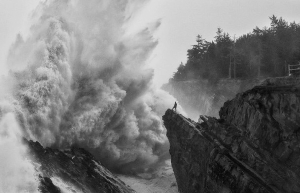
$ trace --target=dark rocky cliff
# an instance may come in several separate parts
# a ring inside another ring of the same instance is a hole
[[[222,192],[227,193],[265,193],[263,192],[293,193],[300,192],[300,140],[297,135],[300,129],[300,94],[299,79],[281,78],[283,79],[271,79],[265,82],[261,85],[238,95],[233,100],[226,102],[220,111],[220,119],[209,117],[203,117],[203,121],[200,125],[170,110],[167,111],[163,118],[167,131],[167,135],[170,142],[170,151],[172,163],[178,186],[179,192],[184,193],[218,193]]]
[[[63,151],[50,148],[44,148],[37,142],[24,140],[24,143],[27,144],[29,152],[32,156],[33,162],[38,166],[39,178],[40,182],[39,191],[43,193],[49,193],[72,192],[77,193],[81,192],[88,193],[134,193],[134,191],[123,182],[115,176],[108,170],[102,166],[100,162],[96,160],[90,153],[83,149],[74,147],[68,150]]]

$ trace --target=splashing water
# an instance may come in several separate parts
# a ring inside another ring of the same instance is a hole
[[[21,139],[22,134],[17,122],[13,114],[11,113],[6,113],[2,118],[0,122],[0,150],[1,154],[0,159],[0,192],[13,193],[25,193],[29,192],[32,193],[37,192],[38,187],[38,183],[36,173],[33,165],[29,160],[29,156],[27,155],[25,146],[21,143],[22,137]]]
[[[160,21],[155,22],[148,27],[134,34],[127,33],[129,24],[145,1],[135,0],[121,0],[117,1],[103,0],[91,0],[87,1],[71,0],[51,0],[41,3],[35,12],[35,19],[28,38],[17,37],[16,42],[12,45],[8,59],[9,68],[14,78],[14,97],[17,101],[14,105],[14,110],[26,137],[40,142],[44,145],[62,148],[74,145],[78,145],[89,150],[108,167],[116,172],[135,173],[149,172],[169,158],[168,153],[169,146],[161,118],[167,108],[171,108],[175,100],[163,91],[155,88],[152,84],[153,70],[147,69],[146,64],[147,60],[158,43],[153,37],[154,30],[159,27]]]

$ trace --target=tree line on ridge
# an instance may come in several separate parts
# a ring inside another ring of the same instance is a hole
[[[226,33],[220,28],[217,29],[216,35],[211,43],[207,41],[199,34],[196,38],[196,44],[192,46],[192,48],[187,50],[187,60],[186,64],[181,63],[176,71],[170,81],[179,81],[199,79],[206,79],[213,82],[220,80],[218,79],[230,78],[247,79],[263,77],[269,77],[288,76],[288,65],[294,65],[299,63],[300,59],[300,24],[294,21],[289,23],[280,17],[280,18],[273,15],[270,19],[271,21],[270,27],[254,28],[252,32],[241,36],[236,39],[231,37],[228,33]]]

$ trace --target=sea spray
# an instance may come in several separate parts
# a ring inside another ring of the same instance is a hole
[[[166,136],[166,131],[163,125],[161,118],[166,109],[172,107],[175,99],[152,84],[153,70],[147,68],[146,64],[148,59],[158,42],[153,38],[153,34],[160,23],[159,21],[133,34],[128,32],[128,24],[145,2],[137,0],[122,0],[118,1],[98,0],[81,1],[77,0],[50,0],[41,3],[34,14],[35,18],[30,30],[29,36],[25,39],[19,35],[10,50],[8,61],[10,73],[14,78],[14,87],[15,111],[25,137],[41,142],[44,146],[54,146],[60,148],[76,145],[86,148],[112,170],[125,173],[140,173],[153,171],[167,159],[169,146]]]
[[[33,193],[38,192],[38,185],[37,174],[33,164],[28,154],[27,153],[26,148],[22,143],[22,133],[20,129],[13,113],[7,113],[3,115],[0,121],[0,150],[1,154],[0,159],[0,192],[13,193],[26,193],[28,192]]]

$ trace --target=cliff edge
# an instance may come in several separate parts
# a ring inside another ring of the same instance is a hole
[[[244,80],[236,79],[220,79],[217,83],[213,84],[205,80],[174,81],[168,83],[163,85],[161,88],[176,98],[190,118],[198,119],[199,113],[211,116],[217,117],[220,109],[226,101],[234,98],[237,93],[243,92],[252,88],[256,85],[260,84],[263,81],[260,79],[248,79]]]
[[[300,192],[300,141],[298,134],[300,127],[300,88],[298,79],[283,78],[281,79],[271,79],[266,81],[262,84],[236,96],[233,100],[226,102],[220,111],[220,120],[212,117],[202,116],[203,123],[197,123],[169,109],[163,117],[164,123],[167,129],[167,136],[170,142],[170,151],[172,163],[178,186],[179,192],[184,193],[202,192],[207,193],[291,193]]]

